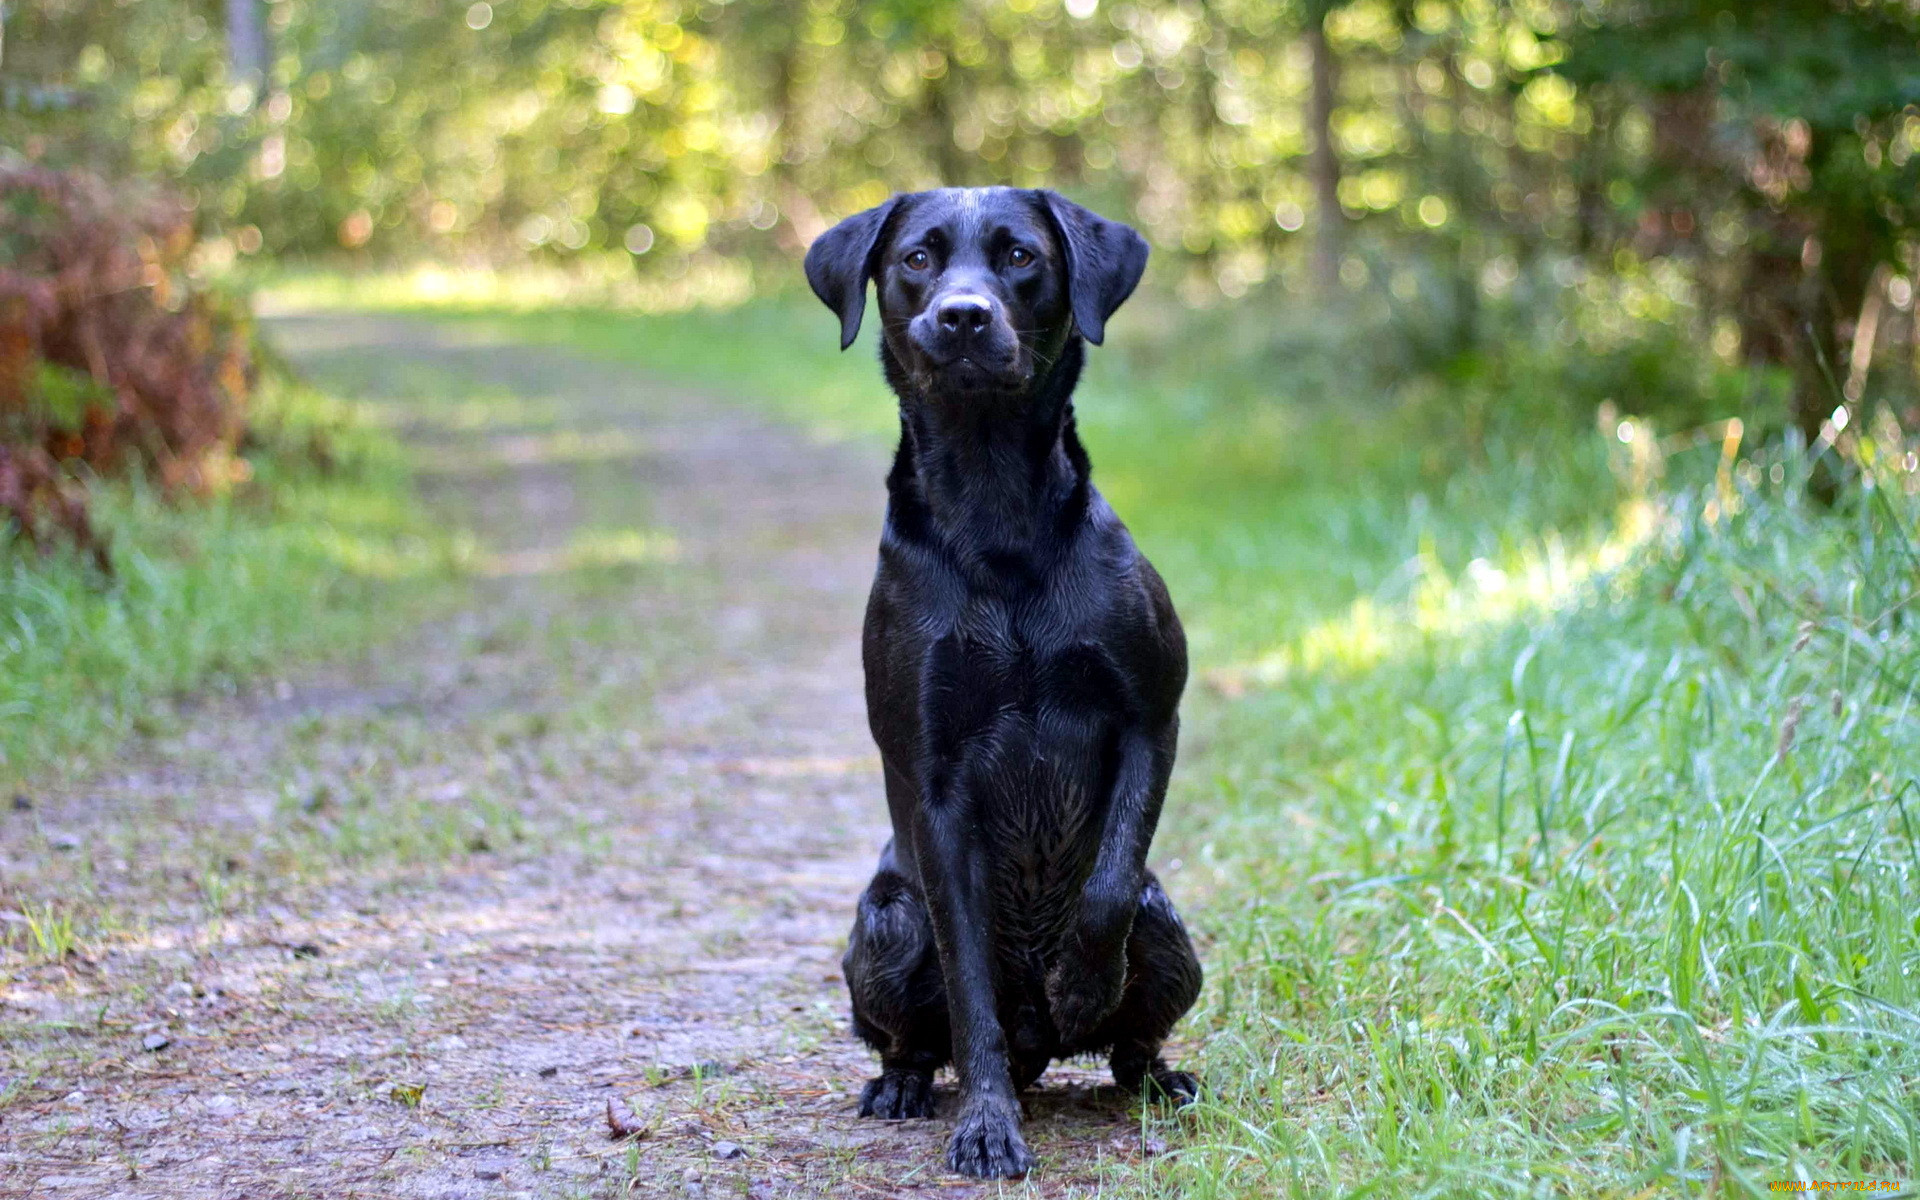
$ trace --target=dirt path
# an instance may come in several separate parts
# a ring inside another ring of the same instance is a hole
[[[880,507],[881,462],[871,450],[823,447],[714,403],[565,353],[489,341],[484,330],[342,316],[280,319],[273,333],[293,360],[342,393],[368,395],[414,448],[435,517],[474,534],[472,590],[455,610],[367,658],[160,713],[111,772],[0,813],[0,901],[59,897],[78,924],[78,951],[58,963],[10,957],[0,997],[0,1196],[257,1197],[727,1196],[1083,1194],[1140,1142],[1135,1118],[1094,1071],[1057,1069],[1028,1103],[1041,1170],[1022,1187],[969,1185],[939,1166],[947,1120],[884,1125],[854,1119],[851,1103],[872,1062],[848,1035],[836,963],[855,898],[885,833],[878,774],[859,695],[857,629]],[[628,1105],[649,1132],[623,1144],[607,1136],[608,1100]]]

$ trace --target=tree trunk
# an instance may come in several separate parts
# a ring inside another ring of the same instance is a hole
[[[1452,298],[1450,353],[1458,355],[1471,351],[1478,341],[1480,302],[1474,236],[1482,205],[1476,181],[1477,172],[1473,159],[1474,149],[1466,127],[1469,86],[1460,71],[1457,50],[1449,46],[1440,57],[1446,80],[1445,97],[1450,116],[1450,130],[1442,149],[1443,186],[1451,209],[1452,231],[1442,235],[1450,242],[1449,286]]]
[[[257,94],[264,91],[270,66],[270,48],[266,30],[262,20],[259,0],[225,0],[226,26],[230,68],[235,79],[252,83]]]
[[[1311,81],[1309,101],[1309,126],[1313,140],[1309,169],[1316,205],[1312,253],[1313,278],[1324,293],[1331,294],[1338,288],[1341,251],[1344,239],[1344,218],[1339,201],[1340,163],[1331,125],[1337,82],[1337,66],[1325,32],[1324,6],[1316,5],[1311,8],[1305,33],[1311,56]]]
[[[973,183],[975,157],[960,150],[955,140],[956,119],[949,88],[955,68],[950,57],[947,74],[928,82],[926,96],[921,107],[921,119],[924,130],[924,142],[931,147],[933,164],[939,176],[932,184],[941,187],[963,187]],[[1009,157],[1014,154],[1014,146],[1008,148]]]
[[[1786,366],[1792,377],[1791,420],[1811,446],[1832,414],[1846,399],[1841,387],[1851,356],[1845,333],[1855,325],[1878,263],[1869,244],[1852,234],[1857,215],[1846,211],[1818,211],[1808,216],[1759,209],[1753,222],[1739,316],[1744,350],[1749,360]],[[1824,481],[1816,479],[1817,491],[1824,490]]]
[[[773,235],[787,253],[801,253],[825,226],[802,184],[801,173],[805,150],[800,127],[803,107],[799,81],[802,47],[799,22],[783,4],[765,12],[749,10],[744,15],[754,20],[758,28],[771,30],[772,36],[767,67],[770,74],[769,95],[775,126],[775,151],[771,161],[772,194],[782,216]]]

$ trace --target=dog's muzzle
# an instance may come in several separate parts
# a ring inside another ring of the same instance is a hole
[[[991,297],[971,292],[959,292],[940,297],[910,323],[908,333],[923,358],[928,375],[966,390],[1023,384],[1027,374],[1020,366],[1019,342],[1005,316],[1003,307]]]

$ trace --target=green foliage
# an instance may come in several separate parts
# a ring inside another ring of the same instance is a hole
[[[947,183],[1061,184],[1130,209],[1166,249],[1215,258],[1237,291],[1264,277],[1311,205],[1299,116],[1306,76],[1288,47],[1302,15],[1283,5],[1092,4],[1002,0],[987,4],[748,0],[698,5],[642,0],[531,0],[477,5],[279,0],[267,6],[276,59],[262,89],[227,69],[217,11],[196,0],[139,0],[112,17],[76,0],[14,14],[9,71],[65,90],[77,103],[22,111],[48,155],[80,157],[189,184],[211,226],[234,233],[253,225],[269,250],[525,245],[560,256],[640,245],[664,264],[687,252],[796,249],[825,221],[902,187]],[[1401,106],[1396,73],[1456,37],[1498,76],[1544,64],[1553,13],[1500,9],[1406,27],[1397,13],[1354,4],[1340,7],[1330,25],[1341,51],[1353,57],[1340,148],[1353,174],[1347,214],[1398,217],[1381,228],[1420,231],[1416,130],[1448,125],[1463,105],[1543,151],[1569,117],[1501,94],[1481,75],[1449,113],[1418,94]]]
[[[1525,3],[1185,3],[1175,0],[802,1],[552,0],[419,4],[388,0],[277,0],[261,6],[274,52],[264,81],[226,66],[219,10],[202,0],[140,0],[113,8],[68,0],[13,13],[8,71],[45,87],[7,93],[26,153],[175,179],[211,232],[204,267],[257,253],[539,258],[643,277],[683,299],[792,286],[792,256],[831,221],[897,190],[945,183],[1055,185],[1136,222],[1158,248],[1154,280],[1193,305],[1312,286],[1396,315],[1381,369],[1471,374],[1517,332],[1537,339],[1565,318],[1567,278],[1663,279],[1662,323],[1700,373],[1753,363],[1789,368],[1796,418],[1810,441],[1836,402],[1819,362],[1843,376],[1868,293],[1899,281],[1911,307],[1920,88],[1912,7],[1897,1],[1529,0]],[[1326,129],[1310,105],[1314,31],[1323,32],[1336,84]],[[1874,325],[1894,364],[1914,336],[1905,317]],[[1309,279],[1309,243],[1323,237],[1339,280]],[[1682,389],[1736,406],[1753,387]],[[1916,391],[1907,369],[1889,394]]]
[[[80,942],[71,913],[62,912],[52,901],[37,905],[29,903],[21,914],[25,947],[28,953],[46,962],[60,962],[79,951]]]
[[[1660,509],[1649,539],[1627,562],[1537,610],[1397,639],[1378,662],[1295,674],[1237,701],[1208,703],[1205,778],[1189,774],[1165,852],[1183,858],[1169,886],[1206,892],[1215,948],[1205,1027],[1218,1092],[1190,1135],[1197,1146],[1156,1176],[1165,1195],[1321,1195],[1366,1186],[1390,1195],[1530,1195],[1559,1192],[1762,1195],[1770,1178],[1908,1177],[1913,1162],[1920,930],[1908,901],[1916,886],[1913,689],[1920,676],[1920,642],[1909,614],[1920,512],[1899,474],[1827,513],[1804,503],[1795,460],[1760,457],[1736,476],[1730,515],[1719,483],[1683,489]],[[1379,620],[1426,629],[1416,600]],[[1459,581],[1480,607],[1499,592]]]
[[[384,611],[375,622],[372,598],[393,605],[415,594],[386,567],[398,561],[430,574],[434,563],[448,561],[442,536],[423,528],[405,492],[405,472],[384,443],[351,425],[349,407],[291,384],[277,382],[262,395],[260,437],[248,455],[254,481],[218,498],[171,503],[143,478],[94,485],[94,518],[111,547],[113,573],[107,578],[71,548],[45,554],[15,542],[0,553],[0,778],[19,780],[52,767],[83,772],[92,754],[132,730],[163,727],[167,699],[372,637],[392,618]]]
[[[19,428],[6,428],[3,435],[9,440],[21,440],[48,430],[68,433],[80,431],[89,411],[112,408],[113,396],[86,374],[55,364],[41,361],[34,363],[34,375],[26,390],[24,410],[3,415]]]
[[[1920,161],[1913,155],[1920,132],[1920,21],[1911,5],[1896,2],[1843,4],[1819,0],[1768,0],[1758,3],[1689,0],[1683,4],[1589,3],[1565,37],[1566,60],[1555,69],[1581,86],[1613,128],[1599,144],[1616,155],[1613,187],[1637,217],[1636,252],[1699,259],[1693,273],[1702,294],[1724,296],[1748,358],[1789,366],[1793,375],[1792,415],[1810,442],[1836,403],[1860,397],[1838,393],[1837,379],[1859,316],[1874,305],[1886,271],[1911,271],[1911,242],[1920,227]]]
[[[1768,0],[1738,5],[1721,0],[1668,0],[1660,4],[1590,3],[1580,6],[1584,21],[1568,30],[1569,55],[1560,70],[1584,85],[1631,84],[1665,92],[1684,92],[1706,84],[1716,85],[1724,98],[1752,113],[1783,121],[1801,119],[1823,132],[1858,135],[1860,123],[1898,112],[1920,98],[1920,69],[1912,52],[1918,30],[1910,5],[1878,2],[1840,6],[1825,0]],[[1904,164],[1890,165],[1890,174],[1897,179]]]

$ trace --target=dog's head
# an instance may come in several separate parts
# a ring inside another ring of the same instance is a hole
[[[816,239],[806,255],[805,269],[814,293],[841,317],[843,349],[852,343],[861,325],[868,279],[876,282],[885,350],[919,391],[959,394],[1024,392],[1073,335],[1101,344],[1107,319],[1133,291],[1145,267],[1149,247],[1135,230],[1104,218],[1047,190],[980,188],[907,193],[846,219]]]

